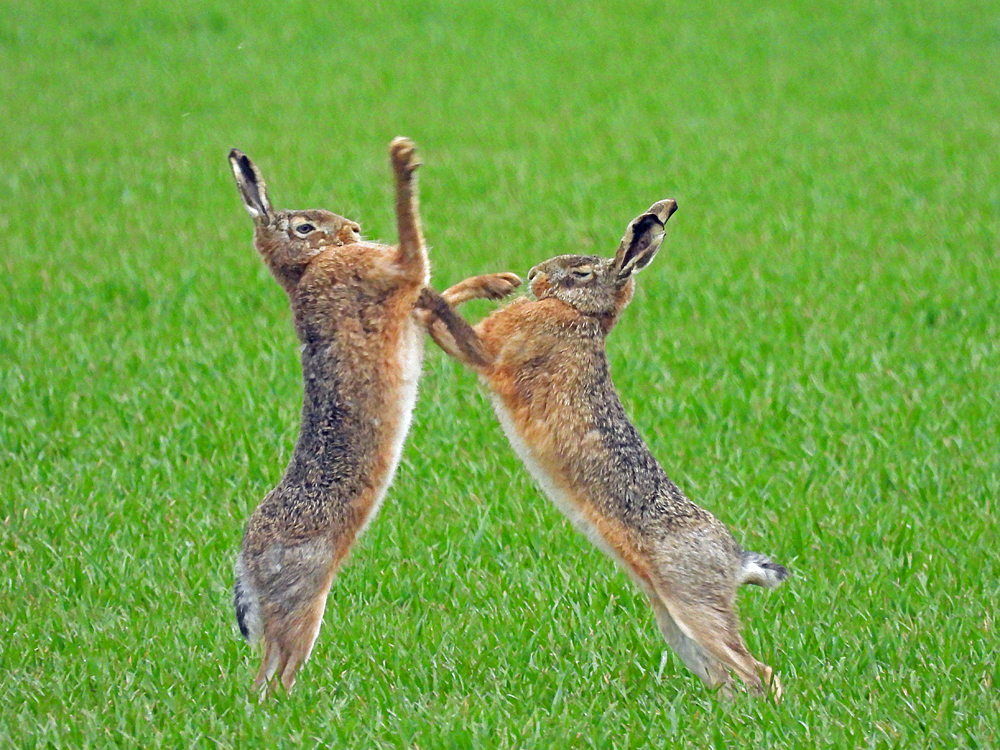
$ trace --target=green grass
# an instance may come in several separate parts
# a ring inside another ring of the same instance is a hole
[[[1000,15],[989,3],[771,2],[738,8],[725,3],[419,3],[260,4],[75,2],[23,2],[0,15],[0,558],[0,747],[685,747],[990,748],[1000,744],[998,649],[1000,436]],[[782,703],[714,698],[665,651],[642,596],[547,503],[514,459],[474,379],[430,347],[413,430],[387,503],[336,582],[318,645],[293,695],[259,709],[246,691],[257,664],[237,635],[230,605],[231,567],[245,518],[279,476],[294,441],[302,389],[286,301],[257,259],[224,155],[237,145],[262,167],[276,205],[331,208],[361,221],[367,236],[394,239],[386,145],[395,134],[414,136],[423,151],[423,211],[439,288],[476,272],[526,269],[552,254],[611,251],[627,221],[655,200],[672,195],[680,204],[657,262],[641,275],[638,296],[609,342],[613,371],[627,408],[670,474],[748,545],[790,565],[795,576],[777,592],[744,591],[740,599],[750,648],[779,670],[787,692]]]

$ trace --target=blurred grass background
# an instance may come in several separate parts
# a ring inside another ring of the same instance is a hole
[[[0,442],[0,745],[16,747],[200,746],[537,747],[993,747],[998,740],[996,497],[1000,488],[1000,154],[1000,9],[983,2],[767,2],[738,9],[728,3],[347,3],[25,2],[0,12]],[[513,457],[474,379],[429,346],[421,397],[404,459],[385,506],[337,580],[314,655],[293,695],[259,709],[246,691],[257,664],[237,635],[229,601],[232,562],[246,516],[280,475],[295,439],[301,391],[296,345],[283,295],[256,257],[224,156],[238,145],[262,167],[276,206],[328,208],[360,221],[368,237],[395,240],[386,144],[403,133],[421,146],[423,214],[439,289],[476,272],[526,269],[556,253],[611,253],[627,221],[658,198],[680,203],[657,261],[640,276],[638,297],[609,341],[613,373],[626,406],[671,476],[751,547],[789,564],[796,575],[779,591],[740,595],[749,646],[783,676],[785,701],[717,701],[665,651],[642,597],[548,505]]]

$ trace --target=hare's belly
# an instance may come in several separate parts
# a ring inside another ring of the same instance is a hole
[[[597,547],[618,563],[640,584],[645,584],[644,577],[635,564],[635,556],[629,553],[627,542],[612,531],[618,524],[612,519],[606,518],[580,493],[576,492],[558,475],[556,467],[548,465],[538,455],[524,438],[520,425],[501,397],[491,392],[490,397],[499,421],[513,449],[545,494],[580,531]]]
[[[386,389],[395,390],[395,398],[388,403],[391,412],[384,417],[386,432],[382,441],[386,469],[376,486],[376,494],[362,526],[358,531],[359,535],[376,515],[395,474],[412,420],[412,416],[416,401],[423,356],[423,337],[414,323],[404,328],[393,366],[394,371],[386,373]]]

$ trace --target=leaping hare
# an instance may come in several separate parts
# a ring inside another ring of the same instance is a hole
[[[298,440],[281,482],[263,499],[248,521],[236,565],[234,599],[239,628],[249,643],[263,645],[263,657],[253,688],[264,688],[276,674],[286,689],[291,689],[300,665],[307,659],[316,639],[334,575],[353,543],[378,510],[395,471],[411,418],[421,368],[423,331],[413,315],[418,306],[433,306],[454,328],[449,334],[472,362],[483,360],[470,327],[444,304],[437,294],[426,288],[430,271],[417,209],[415,147],[408,139],[396,138],[389,148],[395,179],[399,246],[389,246],[362,241],[358,223],[324,210],[273,210],[261,172],[246,155],[234,148],[228,156],[244,206],[254,220],[254,245],[288,296],[301,345],[304,397]],[[485,285],[477,293],[496,298]]]
[[[687,498],[665,473],[627,416],[611,380],[604,341],[634,294],[634,274],[652,262],[662,240],[665,223],[677,208],[674,200],[663,200],[630,223],[614,258],[562,255],[533,267],[527,277],[535,300],[517,299],[474,327],[488,362],[482,365],[465,356],[449,330],[431,315],[425,320],[430,334],[447,352],[476,369],[489,391],[496,413],[511,444],[546,494],[595,544],[620,563],[650,599],[661,634],[689,668],[709,686],[730,689],[732,670],[753,692],[762,693],[767,686],[780,696],[780,686],[770,667],[755,659],[745,647],[735,609],[737,588],[745,583],[774,587],[785,579],[789,571],[762,555],[742,550],[722,522]],[[482,280],[474,277],[441,294],[451,306],[477,296]]]

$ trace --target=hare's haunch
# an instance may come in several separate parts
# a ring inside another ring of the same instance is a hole
[[[534,301],[521,297],[474,326],[480,358],[466,357],[447,326],[431,314],[424,320],[430,334],[443,349],[475,369],[489,390],[495,410],[511,444],[547,495],[591,540],[620,563],[648,597],[662,634],[688,667],[710,686],[729,686],[733,672],[754,692],[781,691],[770,667],[753,658],[741,637],[735,606],[737,587],[746,582],[773,587],[789,575],[786,569],[761,555],[742,550],[722,522],[687,498],[664,472],[627,416],[611,380],[604,341],[634,294],[634,274],[652,261],[662,241],[665,223],[676,209],[674,200],[660,201],[630,223],[614,258],[562,255],[533,267],[528,278]],[[441,294],[452,305],[477,296],[478,279],[469,279]]]

